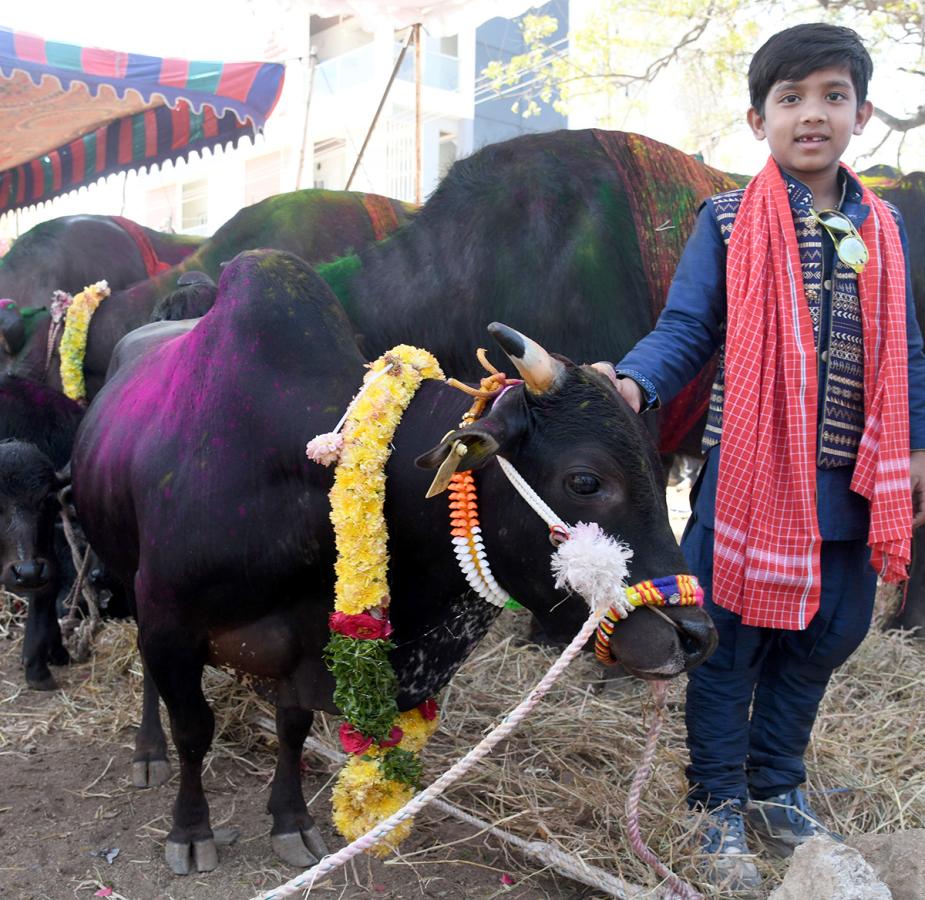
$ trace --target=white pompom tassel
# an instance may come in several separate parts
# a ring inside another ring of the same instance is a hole
[[[597,523],[579,523],[569,528],[570,538],[559,545],[551,560],[556,587],[569,589],[581,595],[592,609],[602,612],[613,606],[623,619],[634,608],[625,597],[625,584],[628,574],[628,561],[633,557],[633,551],[629,546],[604,533]]]
[[[318,435],[306,444],[306,454],[308,459],[324,466],[329,466],[339,460],[344,442],[343,436],[338,432],[331,432]]]
[[[306,455],[308,459],[321,465],[326,466],[339,462],[344,443],[344,438],[340,432],[353,407],[366,390],[393,367],[393,363],[389,363],[375,373],[368,372],[360,389],[350,402],[342,417],[331,432],[319,434],[308,442],[306,446]]]

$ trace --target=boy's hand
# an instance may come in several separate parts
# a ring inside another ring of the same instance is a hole
[[[628,377],[617,377],[612,362],[597,362],[591,366],[606,375],[614,384],[618,392],[637,414],[642,407],[644,398],[641,387],[632,379]],[[925,475],[925,467],[922,474]]]
[[[619,379],[617,378],[614,365],[610,362],[604,361],[591,364],[591,367],[608,377],[619,390]]]
[[[642,389],[636,381],[629,377],[625,377],[616,379],[616,386],[618,391],[634,412],[638,413],[643,406],[644,398]]]
[[[913,519],[913,529],[917,528],[925,522],[925,450],[918,450],[911,453],[910,466],[910,475],[912,495]]]

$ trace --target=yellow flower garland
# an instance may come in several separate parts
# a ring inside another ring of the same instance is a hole
[[[384,613],[389,606],[387,532],[384,516],[385,464],[391,452],[391,441],[406,407],[424,378],[444,379],[437,360],[426,351],[400,344],[373,363],[363,382],[368,385],[357,398],[349,412],[343,430],[344,442],[330,495],[331,519],[335,529],[337,547],[335,611],[351,615],[369,612]],[[406,804],[414,794],[413,786],[387,777],[379,764],[384,752],[375,743],[361,755],[351,755],[339,775],[332,794],[333,816],[336,827],[349,840],[356,839]],[[417,753],[437,727],[437,719],[426,720],[418,708],[398,715],[394,724],[403,730],[399,748]],[[389,842],[394,845],[409,834],[412,826],[410,819],[389,832]],[[373,377],[388,366],[388,372],[372,381]],[[381,854],[389,849],[380,843]]]
[[[60,370],[63,392],[71,399],[80,402],[86,401],[86,388],[83,368],[89,323],[100,302],[111,293],[107,283],[104,279],[87,287],[80,293],[76,295],[67,311],[64,329],[59,348]]]

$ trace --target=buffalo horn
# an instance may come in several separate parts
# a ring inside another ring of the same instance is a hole
[[[542,394],[556,388],[565,376],[565,367],[562,362],[554,358],[539,344],[515,330],[501,323],[495,322],[488,325],[488,330],[516,367],[529,391],[535,394]]]

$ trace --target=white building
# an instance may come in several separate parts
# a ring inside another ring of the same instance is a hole
[[[210,151],[150,172],[114,175],[100,184],[37,208],[4,217],[0,224],[0,236],[13,236],[50,217],[79,212],[121,214],[156,229],[209,235],[243,207],[275,194],[309,186],[342,191],[346,185],[408,33],[387,26],[367,32],[352,17],[308,18],[295,6],[278,21],[267,58],[286,61],[287,73],[281,98],[263,133],[252,142],[244,138],[235,149]],[[511,111],[511,98],[497,98],[478,75],[491,59],[506,58],[522,49],[519,27],[511,20],[495,19],[447,38],[424,35],[422,43],[422,194],[425,199],[454,161],[482,145],[523,132],[565,127],[565,118],[551,111],[525,121]],[[406,52],[350,186],[354,190],[378,193],[413,202],[415,198],[415,64],[413,45]],[[545,6],[560,19],[563,36],[567,27],[569,0],[557,0]]]

